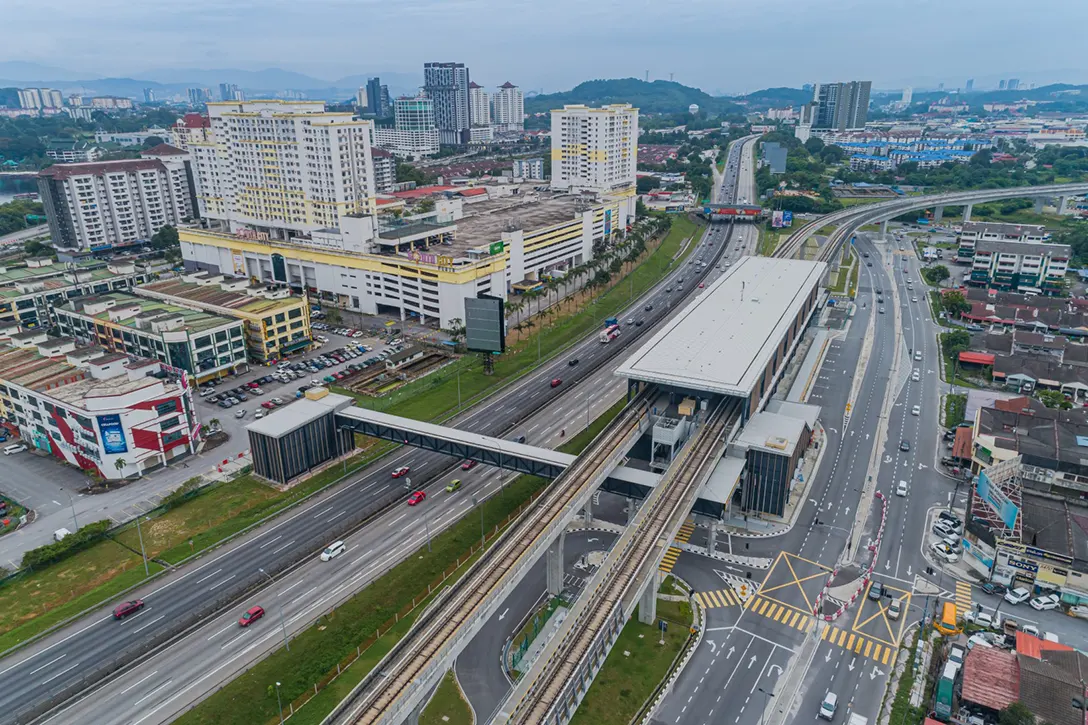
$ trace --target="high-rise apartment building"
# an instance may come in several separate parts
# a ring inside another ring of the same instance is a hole
[[[143,91],[144,102],[149,104],[154,103],[156,99],[155,92],[153,88],[144,88]]]
[[[210,122],[208,116],[200,113],[186,113],[183,117],[177,120],[174,126],[170,128],[171,141],[172,145],[183,150],[189,150],[190,144],[194,142],[207,142],[210,137]]]
[[[20,108],[27,109],[60,109],[64,106],[63,97],[61,91],[55,89],[43,88],[27,88],[18,90],[18,97]]]
[[[372,149],[372,155],[375,178],[375,190],[380,193],[393,193],[396,182],[396,159],[392,153],[375,145]]]
[[[366,107],[368,112],[379,118],[383,118],[388,117],[391,111],[389,92],[387,86],[380,83],[380,77],[369,78],[365,89],[366,93]]]
[[[273,239],[287,239],[292,231],[304,234],[317,229],[338,227],[341,216],[356,213],[374,213],[374,177],[370,150],[373,122],[356,119],[351,112],[327,112],[322,101],[263,100],[208,103],[208,141],[191,141],[200,215],[233,231],[246,228],[266,233]]]
[[[974,88],[974,79],[967,79],[965,86],[965,92],[972,92]]]
[[[507,81],[492,95],[492,122],[498,131],[515,132],[524,130],[524,99],[521,88]]]
[[[905,87],[902,92],[901,102],[905,107],[910,105],[912,101],[913,90],[912,87]]]
[[[1003,79],[999,81],[998,90],[1006,90],[1008,81],[1004,79]]]
[[[210,101],[210,93],[208,89],[202,88],[187,88],[187,94],[188,104],[191,106],[200,106]]]
[[[368,106],[368,101],[367,90],[365,86],[360,86],[357,90],[355,97],[355,107],[365,111]]]
[[[814,84],[813,93],[813,102],[802,106],[800,125],[812,130],[833,130],[844,131],[864,128],[867,118],[871,86],[871,81],[855,81],[851,82]]]
[[[441,143],[449,145],[461,145],[469,143],[472,121],[469,94],[469,69],[462,63],[424,63],[424,93],[434,100],[435,118]]]
[[[566,105],[563,109],[551,111],[551,185],[553,189],[575,193],[586,191],[608,193],[633,188],[636,180],[638,125],[638,110],[629,104],[614,104],[596,108],[579,105]]]
[[[238,85],[227,83],[219,83],[219,99],[222,101],[239,101],[244,100],[244,93]]]
[[[439,151],[439,132],[435,124],[435,104],[434,99],[424,96],[398,98],[394,103],[395,126],[391,128],[387,127],[378,127],[374,129],[374,144],[389,151],[399,158],[416,159],[435,154]]]
[[[142,159],[53,165],[38,173],[39,192],[45,208],[54,244],[59,247],[84,251],[94,251],[149,240],[163,225],[175,226],[194,215],[193,204],[194,192],[190,186],[187,165],[189,155],[179,148],[154,149]]]
[[[1016,78],[1010,78],[1007,82],[1007,90],[1018,90],[1020,81]]]
[[[469,87],[470,111],[472,122],[472,126],[477,127],[490,125],[491,121],[491,116],[490,99],[485,89],[474,82],[470,82]]]

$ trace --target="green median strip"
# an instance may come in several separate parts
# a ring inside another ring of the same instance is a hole
[[[445,676],[419,718],[419,725],[473,725],[473,714],[460,689],[453,672],[449,671]]]
[[[691,610],[688,602],[672,602],[658,599],[657,606],[658,619],[669,623],[663,635],[656,625],[647,625],[639,622],[637,613],[628,621],[571,720],[571,725],[628,725],[642,710],[648,699],[667,676],[689,639],[691,622]]]
[[[428,584],[454,569],[444,585],[452,584],[467,568],[469,558],[480,541],[480,515],[475,509],[443,532],[432,537],[432,552],[425,545],[292,640],[290,653],[280,648],[175,721],[179,725],[246,725],[278,721],[275,692],[268,689],[275,682],[281,682],[280,693],[285,708],[294,707],[293,723],[318,725],[408,630],[404,617],[413,618],[429,600]],[[492,535],[524,504],[546,487],[548,480],[523,474],[504,486],[504,492],[482,502],[484,529]],[[623,409],[622,400],[560,448],[566,452],[578,453]],[[338,677],[336,667],[358,653],[362,656]],[[317,697],[313,697],[315,683],[319,684]],[[275,618],[265,618],[271,627]]]

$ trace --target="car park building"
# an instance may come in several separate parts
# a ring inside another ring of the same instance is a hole
[[[339,227],[292,235],[284,241],[251,234],[233,234],[193,228],[179,229],[186,268],[244,276],[265,284],[285,284],[297,293],[307,292],[313,300],[368,314],[391,313],[449,327],[453,319],[465,319],[464,298],[487,294],[503,297],[539,286],[545,279],[592,260],[596,251],[619,239],[633,219],[635,197],[625,194],[578,195],[551,191],[537,185],[501,185],[448,190],[437,202],[434,214],[410,221],[385,215],[349,215],[341,218]]]
[[[245,325],[245,344],[251,359],[256,362],[265,362],[309,349],[312,343],[312,335],[309,302],[305,296],[294,295],[284,286],[271,287],[251,281],[249,278],[199,272],[150,283],[133,290],[138,296],[159,300],[169,304],[201,310],[221,317],[242,320]]]
[[[201,438],[201,427],[193,406],[191,382],[188,374],[153,360],[138,359],[97,348],[79,348],[72,338],[47,338],[44,332],[30,334],[32,339],[9,338],[10,344],[0,346],[0,408],[7,419],[18,425],[23,441],[69,464],[108,480],[142,475],[194,451]]]
[[[57,327],[62,335],[101,346],[113,352],[153,359],[194,376],[195,382],[200,383],[245,369],[247,362],[244,322],[125,293],[114,292],[84,300],[76,300],[56,309]]]

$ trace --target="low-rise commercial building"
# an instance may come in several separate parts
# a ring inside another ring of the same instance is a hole
[[[52,139],[47,143],[46,156],[59,163],[87,163],[92,162],[101,157],[104,152],[101,148],[88,142],[74,139]]]
[[[141,263],[119,261],[108,263],[93,260],[62,265],[54,263],[51,258],[29,260],[26,266],[0,268],[0,324],[14,324],[26,329],[55,324],[54,310],[76,298],[127,290],[152,278],[152,266]]]
[[[1061,294],[1064,290],[1064,280],[1072,253],[1070,245],[1034,242],[1000,241],[983,239],[978,241],[975,245],[969,282],[974,285],[1051,295]]]
[[[0,409],[8,420],[16,423],[25,442],[73,466],[111,480],[141,475],[168,464],[172,460],[194,452],[201,439],[201,428],[193,403],[189,375],[151,360],[140,360],[98,349],[78,349],[72,339],[49,338],[36,347],[0,346]]]
[[[265,362],[308,349],[312,345],[309,303],[305,296],[292,295],[286,287],[273,287],[253,282],[248,279],[200,272],[183,277],[164,280],[144,285],[134,290],[137,295],[184,307],[194,308],[223,317],[242,320],[245,324],[245,342],[251,359],[257,362]]]
[[[1026,225],[986,222],[964,222],[957,237],[958,248],[957,255],[957,261],[961,263],[971,263],[974,258],[976,244],[981,241],[1022,242],[1040,243],[1044,241],[1045,227],[1038,225]]]
[[[111,351],[160,361],[194,376],[198,383],[244,369],[247,358],[243,320],[223,317],[125,293],[114,292],[84,300],[73,301],[56,310],[57,326],[61,334],[84,342],[101,346]]]
[[[527,159],[514,159],[512,163],[512,177],[519,178],[530,180],[544,180],[544,164],[542,158],[529,158]]]

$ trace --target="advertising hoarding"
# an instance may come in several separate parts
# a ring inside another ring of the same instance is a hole
[[[489,295],[481,295],[477,297],[465,299],[465,321],[466,346],[471,351],[478,352],[499,353],[505,351],[505,336],[504,303],[502,298]]]
[[[792,227],[793,212],[789,210],[784,210],[782,218],[782,227]]]
[[[97,416],[104,452],[108,454],[126,453],[128,449],[119,415],[115,414]]]
[[[783,212],[779,210],[772,213],[772,228],[782,228],[783,224]]]
[[[991,475],[998,477],[994,471],[982,470],[976,480],[976,493],[998,516],[1007,529],[1011,531],[1015,529],[1016,520],[1019,514],[1019,507],[1009,499],[998,483],[991,479]],[[1018,463],[1018,458],[1013,460]]]

